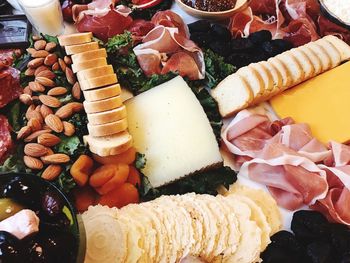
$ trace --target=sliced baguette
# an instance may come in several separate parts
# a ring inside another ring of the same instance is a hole
[[[264,82],[262,78],[256,70],[252,67],[242,67],[235,73],[237,74],[243,78],[248,83],[249,87],[252,91],[253,95],[253,99],[252,103],[255,103],[255,99],[256,101],[264,92],[265,87],[264,86]]]
[[[91,69],[84,70],[77,73],[78,80],[81,81],[87,79],[98,77],[104,75],[114,74],[114,71],[112,66],[110,65],[106,65],[104,66],[91,68]]]
[[[84,95],[86,101],[90,101],[89,102],[102,100],[120,95],[121,95],[121,88],[119,84],[116,84],[102,88],[94,89],[86,91],[83,91]]]
[[[67,55],[71,55],[78,54],[80,53],[89,51],[99,49],[99,45],[98,42],[88,42],[90,43],[86,43],[78,45],[66,46],[65,48]]]
[[[80,86],[83,91],[89,90],[93,89],[110,85],[115,84],[118,82],[116,74],[111,74],[107,75],[104,75],[99,77],[88,79],[81,81],[79,81]]]
[[[81,53],[73,55],[71,57],[73,63],[80,63],[85,61],[102,57],[107,57],[107,53],[105,48],[100,48],[102,49],[99,49],[88,51]]]
[[[305,74],[300,64],[291,53],[290,51],[287,51],[283,53],[277,56],[277,57],[284,65],[287,69],[290,75],[292,80],[290,84],[286,87],[284,88],[289,88],[299,83],[304,79],[305,75]]]
[[[337,66],[342,62],[341,55],[340,51],[331,43],[324,39],[320,39],[315,42],[315,44],[316,44],[324,48],[324,49],[331,59],[331,68],[333,68]]]
[[[322,67],[322,73],[330,69],[332,64],[331,58],[323,47],[319,45],[314,42],[309,42],[311,43],[306,44],[307,47],[316,53],[316,55],[320,58]]]
[[[350,60],[350,46],[342,40],[335,36],[331,35],[328,35],[323,38],[323,39],[333,44],[340,53],[342,62],[345,61]]]
[[[269,63],[265,61],[258,62],[262,67],[266,68],[267,71],[272,75],[273,85],[272,93],[277,93],[281,90],[283,82],[282,77],[282,76],[280,73],[273,64]]]
[[[80,71],[92,68],[103,66],[107,65],[107,61],[106,58],[99,58],[95,59],[79,63],[73,64],[72,65],[72,69],[74,73],[76,73]]]
[[[290,54],[299,62],[304,73],[304,78],[307,79],[308,79],[314,76],[315,74],[315,69],[312,62],[308,56],[306,55],[304,51],[298,48],[293,48],[295,49],[290,50]]]
[[[62,35],[58,37],[59,43],[62,46],[66,46],[77,45],[87,43],[92,41],[93,35],[91,32],[86,32],[84,33],[78,33],[66,35]]]
[[[304,46],[299,47],[298,49],[305,53],[307,56],[311,61],[315,71],[314,73],[314,77],[322,72],[322,62],[321,60],[313,50],[308,47],[304,45]]]
[[[254,102],[259,103],[265,100],[270,97],[273,92],[274,88],[274,82],[273,77],[269,70],[263,64],[259,63],[253,63],[248,66],[248,67],[252,67],[255,68],[255,69],[261,77],[264,83],[264,93],[260,96],[261,97]]]
[[[87,116],[88,120],[91,125],[96,125],[108,123],[117,121],[123,119],[127,117],[126,107],[123,104],[122,106],[112,110],[102,112],[87,114]]]
[[[93,125],[89,124],[87,125],[89,133],[89,135],[93,136],[94,137],[99,137],[108,136],[125,131],[126,130],[128,126],[127,119],[125,118],[117,121],[99,125]]]
[[[123,104],[122,100],[120,96],[116,96],[114,97],[98,101],[90,102],[85,100],[83,103],[84,104],[84,108],[87,114],[101,112],[112,110],[122,106]]]
[[[280,74],[282,77],[282,86],[281,84],[282,90],[283,90],[288,87],[289,87],[292,82],[292,79],[291,74],[288,69],[285,65],[280,59],[276,57],[273,57],[268,60],[268,63],[271,63]]]
[[[249,87],[248,83],[241,77],[236,74],[232,74],[219,83],[217,87],[211,91],[211,94],[218,103],[219,109],[221,116],[226,117],[231,116],[251,103],[253,99],[253,93]]]
[[[84,136],[84,142],[89,145],[89,148],[91,152],[103,157],[112,155],[116,155],[124,152],[129,149],[132,145],[133,141],[132,142],[132,137],[128,132],[124,131],[125,132],[118,133],[110,136],[100,137],[94,137],[90,135]]]

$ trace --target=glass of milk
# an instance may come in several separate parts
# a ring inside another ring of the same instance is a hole
[[[28,19],[38,32],[50,35],[55,36],[62,34],[64,30],[63,18],[60,4],[59,0],[18,0],[18,1],[26,15]]]

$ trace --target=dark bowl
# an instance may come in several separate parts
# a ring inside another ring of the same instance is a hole
[[[78,243],[76,247],[75,255],[76,255],[76,263],[82,263],[84,262],[86,247],[86,237],[84,225],[82,221],[81,216],[76,213],[75,209],[71,203],[68,199],[66,195],[53,184],[35,175],[22,173],[7,173],[5,174],[0,174],[0,189],[11,181],[16,178],[25,178],[31,182],[39,187],[43,192],[49,190],[57,193],[61,197],[64,202],[64,207],[63,211],[70,220],[70,229],[71,233],[75,236]]]

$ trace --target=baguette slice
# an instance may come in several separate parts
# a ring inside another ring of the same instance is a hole
[[[341,55],[341,54],[335,46],[331,43],[322,38],[322,39],[317,40],[315,43],[316,44],[324,48],[324,49],[331,59],[331,68],[333,68],[337,66],[342,62]]]
[[[290,53],[299,63],[304,73],[304,78],[307,79],[308,79],[314,76],[315,74],[315,69],[312,62],[308,56],[306,55],[304,51],[299,48],[295,48],[291,50],[290,49]]]
[[[292,80],[291,82],[285,89],[289,88],[299,83],[303,80],[305,76],[304,71],[303,71],[301,66],[297,60],[292,55],[290,51],[287,51],[277,56],[287,69],[290,75]]]
[[[85,61],[102,57],[107,57],[107,53],[105,48],[100,48],[102,49],[99,49],[88,51],[81,53],[73,55],[71,57],[73,63],[80,63]]]
[[[80,71],[92,68],[103,66],[107,65],[107,61],[106,58],[99,58],[95,59],[79,63],[73,64],[72,65],[72,69],[74,73],[76,73]]]
[[[256,70],[252,67],[247,67],[247,66],[239,69],[236,73],[237,74],[243,78],[248,83],[249,87],[252,91],[253,95],[253,99],[252,103],[256,103],[255,102],[264,92],[265,87],[264,86],[264,82],[262,78]]]
[[[103,157],[112,155],[116,155],[124,152],[129,149],[132,145],[132,137],[128,132],[124,131],[125,132],[118,133],[110,136],[100,137],[94,137],[90,135],[84,136],[84,142],[89,145],[89,147],[90,151],[98,155]]]
[[[282,77],[282,85],[279,87],[282,87],[282,90],[284,90],[291,85],[292,81],[293,81],[291,75],[291,74],[288,69],[282,61],[277,57],[273,57],[268,60],[268,63],[271,63],[280,74]]]
[[[91,125],[98,125],[113,122],[123,119],[127,117],[126,107],[123,104],[122,106],[112,110],[101,112],[96,113],[88,114],[87,115],[88,120]]]
[[[86,91],[83,91],[85,99],[85,100],[90,102],[102,100],[120,95],[121,95],[121,88],[119,84],[116,84],[102,88],[95,89]]]
[[[108,136],[125,131],[126,130],[128,126],[127,119],[125,118],[114,122],[98,125],[93,125],[89,124],[87,125],[89,133],[89,135],[93,136],[94,137],[99,137]]]
[[[62,35],[58,37],[59,43],[62,46],[66,46],[77,45],[87,43],[92,41],[93,36],[91,32],[86,32],[84,33],[78,33],[66,35]]]
[[[85,101],[83,102],[84,106],[84,108],[87,114],[101,112],[112,110],[122,106],[123,104],[122,100],[120,96],[116,96],[114,97],[98,101],[91,102],[87,101]]]
[[[90,43],[86,43],[78,45],[66,46],[65,48],[67,55],[71,55],[78,54],[80,53],[89,51],[99,49],[99,45],[98,42],[88,42]]]
[[[314,42],[309,42],[311,43],[306,44],[307,47],[316,53],[316,55],[320,58],[322,67],[322,73],[330,69],[332,64],[331,59],[327,52],[322,46],[318,45]]]
[[[80,85],[82,90],[84,91],[97,88],[106,86],[110,85],[115,84],[118,82],[116,74],[108,74],[110,75],[105,75],[98,77],[85,80],[79,82]]]
[[[283,82],[282,76],[280,73],[273,64],[269,63],[265,61],[262,61],[257,63],[262,65],[261,66],[266,68],[268,72],[272,75],[273,85],[274,86],[272,91],[270,92],[278,94],[277,93],[281,90]]]
[[[350,60],[350,46],[342,40],[335,36],[331,35],[328,35],[323,38],[323,39],[333,44],[340,53],[342,62],[345,61]]]
[[[87,79],[98,77],[104,75],[114,74],[114,71],[112,66],[110,65],[106,65],[104,66],[96,67],[78,72],[77,75],[79,81],[81,81]]]
[[[259,103],[269,98],[272,93],[272,92],[274,89],[274,84],[273,77],[269,70],[262,64],[258,63],[253,63],[248,66],[249,67],[253,67],[258,73],[261,77],[264,83],[264,93],[254,102]]]
[[[305,53],[307,56],[311,61],[315,71],[314,73],[314,77],[322,72],[322,62],[321,60],[313,50],[308,47],[304,45],[304,46],[299,47],[298,49]]]
[[[234,114],[245,107],[252,102],[253,98],[253,94],[247,82],[243,78],[236,74],[231,74],[217,85],[217,87],[210,92],[212,96],[218,103],[218,105],[221,116],[226,117],[232,116]]]

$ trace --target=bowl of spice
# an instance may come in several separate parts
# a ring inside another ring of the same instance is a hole
[[[181,9],[192,16],[197,17],[203,19],[211,19],[216,20],[225,19],[231,17],[235,13],[247,8],[251,0],[176,0],[176,1]]]

